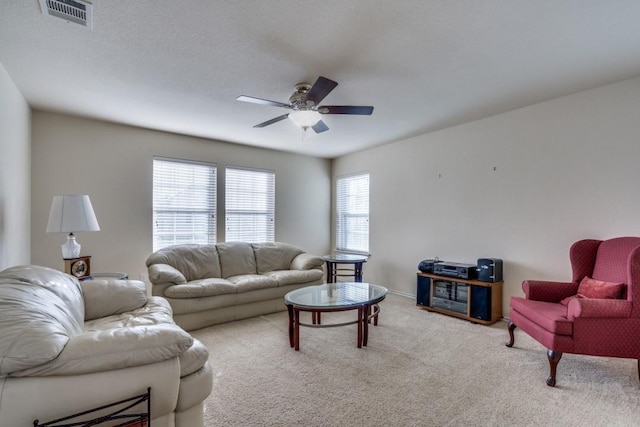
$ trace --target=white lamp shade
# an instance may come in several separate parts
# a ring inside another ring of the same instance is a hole
[[[321,119],[321,115],[319,112],[311,110],[300,110],[289,113],[288,118],[292,120],[295,124],[301,127],[306,128],[313,126]]]
[[[95,215],[90,199],[88,195],[63,195],[61,196],[54,196],[52,204],[46,231],[48,233],[64,232],[101,231]]]

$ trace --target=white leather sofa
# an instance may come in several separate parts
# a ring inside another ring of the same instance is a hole
[[[170,246],[153,253],[146,261],[150,281],[152,285],[152,294],[165,297],[172,307],[176,323],[188,331],[220,323],[286,310],[283,298],[290,291],[301,287],[323,283],[323,262],[321,257],[309,254],[294,246],[281,242],[254,244],[239,241],[204,245],[188,244]]]
[[[141,394],[151,387],[151,424],[155,427],[203,427],[203,401],[211,392],[212,378],[207,349],[173,322],[170,305],[163,298],[147,297],[144,283],[138,281],[98,280],[80,282],[74,277],[52,269],[36,266],[16,266],[0,272],[0,426],[13,427],[33,425],[34,419],[43,423]]]

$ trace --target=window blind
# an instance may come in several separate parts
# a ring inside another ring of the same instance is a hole
[[[155,251],[167,246],[177,244],[193,243],[206,244],[216,242],[216,165],[213,164],[162,158],[154,158],[153,169],[153,247]]]
[[[275,237],[275,171],[240,168],[236,167],[227,167],[225,174],[225,219],[226,241],[263,242],[273,242]]]
[[[369,173],[339,177],[337,179],[336,196],[337,214],[336,227],[336,250],[369,253]]]

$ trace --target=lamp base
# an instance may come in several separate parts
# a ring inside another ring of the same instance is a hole
[[[77,243],[74,234],[70,233],[67,238],[66,244],[61,245],[62,253],[64,259],[70,259],[79,257],[81,249],[81,245]]]

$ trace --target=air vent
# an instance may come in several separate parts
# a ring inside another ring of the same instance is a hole
[[[82,25],[92,30],[92,5],[87,2],[76,0],[39,0],[43,14],[53,16]]]

